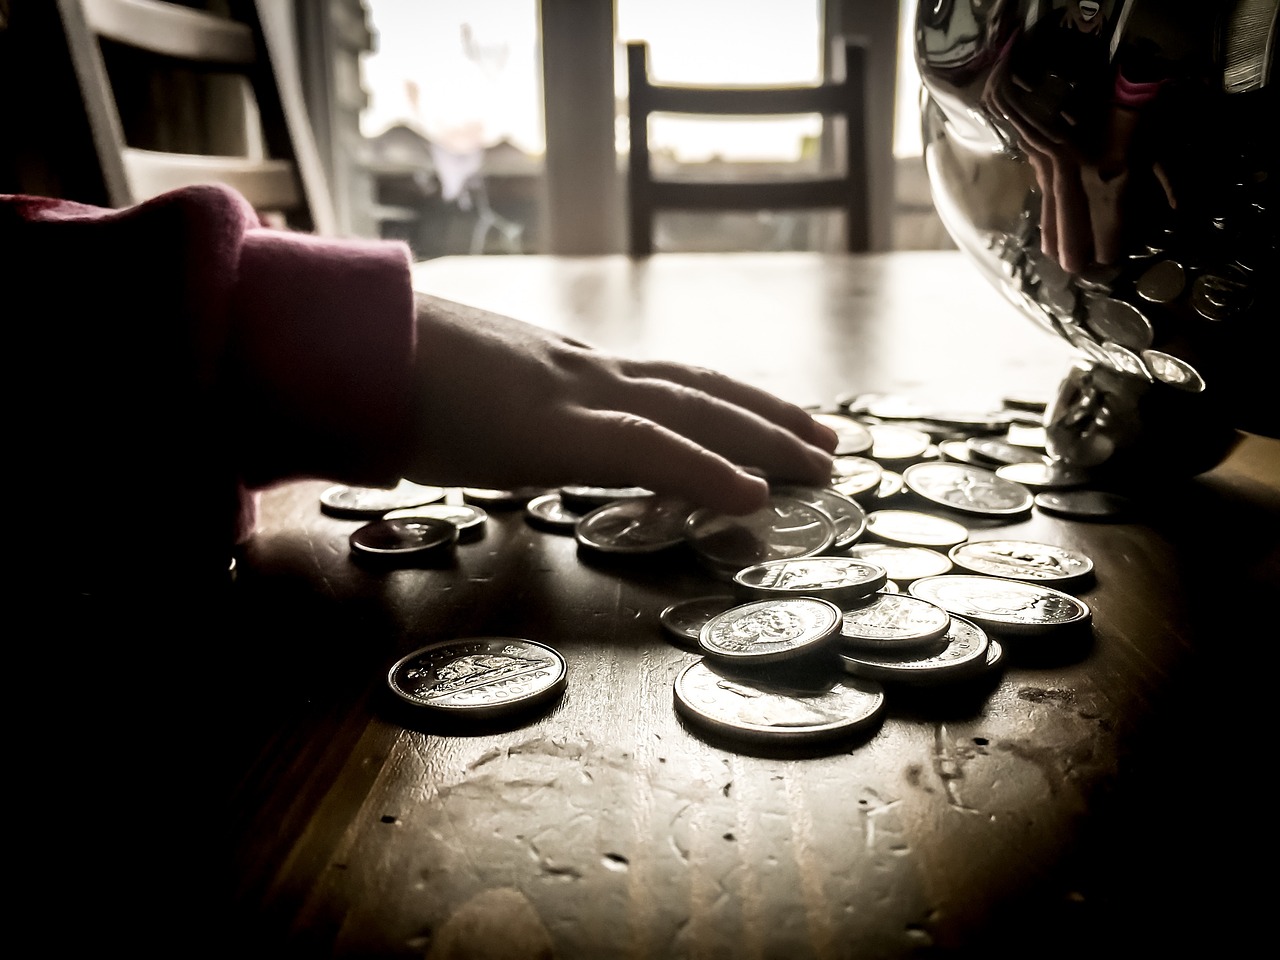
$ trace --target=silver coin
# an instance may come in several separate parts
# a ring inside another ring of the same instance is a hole
[[[1039,584],[1006,578],[976,575],[944,575],[915,581],[907,588],[910,594],[937,604],[955,616],[964,617],[997,634],[1042,634],[1091,621],[1091,611],[1087,604],[1071,595]]]
[[[1027,447],[1037,451],[1043,452],[1046,445],[1046,429],[1042,424],[1022,423],[1015,422],[1010,424],[1005,434],[1005,439],[1008,443],[1018,446]],[[1103,362],[1106,362],[1106,356],[1104,351],[1102,354]]]
[[[525,505],[525,518],[533,525],[555,532],[572,534],[582,514],[567,508],[563,502],[562,495],[558,493],[546,493],[533,498]]]
[[[1076,519],[1099,520],[1115,520],[1125,518],[1136,512],[1137,503],[1132,498],[1106,491],[1085,489],[1081,490],[1049,491],[1036,494],[1034,500],[1035,506],[1044,512]]]
[[[633,486],[627,487],[605,487],[585,485],[564,485],[559,488],[560,499],[565,508],[580,515],[617,500],[630,499],[652,495],[652,491],[642,487]]]
[[[1101,345],[1112,367],[1117,370],[1150,382],[1154,379],[1141,357],[1133,351],[1112,341],[1104,341]]]
[[[854,602],[873,593],[883,585],[886,579],[885,569],[872,562],[849,557],[815,556],[804,558],[776,560],[750,566],[739,571],[732,580],[742,595],[759,597],[804,595],[825,598],[839,605]]]
[[[696,597],[672,603],[660,612],[659,621],[669,634],[688,646],[697,647],[699,635],[702,627],[710,618],[740,604],[741,600],[735,596],[723,594]]]
[[[988,637],[988,648],[984,671],[989,672],[996,670],[1002,663],[1004,659],[1004,651],[1003,647],[995,638]]]
[[[521,710],[549,700],[564,690],[567,673],[566,661],[558,652],[540,643],[512,637],[473,637],[433,644],[412,652],[395,663],[388,672],[387,682],[392,692],[409,705],[455,716],[485,719]]]
[[[827,426],[836,432],[838,439],[834,453],[838,456],[861,454],[871,449],[873,442],[871,434],[862,423],[842,414],[826,413],[812,413],[813,419]]]
[[[795,743],[827,740],[857,733],[872,726],[882,715],[886,701],[882,686],[874,681],[825,672],[785,673],[778,675],[745,675],[703,658],[684,668],[674,682],[674,703],[677,711],[690,723],[728,736],[766,742]]]
[[[1087,325],[1097,335],[1099,340],[1111,340],[1136,351],[1146,349],[1152,345],[1154,334],[1151,322],[1134,306],[1124,301],[1109,297],[1098,297],[1088,299]]]
[[[1173,387],[1192,393],[1200,393],[1206,389],[1205,381],[1198,371],[1187,362],[1173,355],[1152,349],[1141,351],[1141,356],[1154,378]]]
[[[913,464],[903,474],[906,485],[912,492],[925,499],[957,511],[984,516],[1011,516],[1029,511],[1034,501],[1031,492],[1019,484],[998,477],[993,472],[963,464],[943,462]]]
[[[699,633],[699,648],[709,656],[742,664],[769,663],[796,658],[821,647],[838,633],[842,619],[842,610],[829,600],[804,596],[756,600],[732,608],[709,619]]]
[[[388,559],[418,559],[445,555],[452,551],[459,538],[459,529],[449,521],[422,517],[410,517],[390,520],[380,518],[364,524],[349,535],[349,546],[353,553],[367,558]]]
[[[979,625],[964,618],[952,615],[949,620],[944,645],[938,652],[921,656],[888,657],[875,655],[864,651],[842,650],[840,656],[845,670],[855,675],[882,682],[894,682],[924,684],[947,682],[970,677],[986,669],[989,639],[985,631]]]
[[[580,545],[601,552],[634,554],[655,552],[676,546],[684,541],[684,528],[690,509],[688,502],[674,498],[650,496],[614,501],[592,511],[580,518],[574,529],[575,538]]]
[[[1191,306],[1200,316],[1212,321],[1221,321],[1244,312],[1252,305],[1253,297],[1248,285],[1219,276],[1207,274],[1198,278],[1194,284],[1191,299]]]
[[[882,473],[881,481],[873,495],[869,491],[866,499],[875,503],[879,503],[897,496],[902,493],[905,485],[902,473],[885,469]]]
[[[1088,476],[1079,470],[1070,468],[1059,462],[1046,458],[1044,459],[1002,465],[994,471],[997,477],[1014,482],[1034,491],[1067,489],[1083,486]]]
[[[976,466],[982,466],[990,462],[977,456],[968,446],[968,439],[949,439],[938,443],[939,449],[944,459]]]
[[[388,512],[381,518],[387,520],[421,517],[449,521],[458,528],[461,540],[475,539],[482,534],[488,518],[486,511],[471,504],[453,504],[438,502]]]
[[[845,609],[839,638],[845,648],[871,651],[904,652],[930,647],[948,631],[951,617],[947,611],[928,601],[905,594],[878,593],[861,604]]]
[[[1184,268],[1175,261],[1161,260],[1150,266],[1135,283],[1136,292],[1144,299],[1152,303],[1165,304],[1172,303],[1181,295],[1186,285],[1186,274]]]
[[[416,484],[402,479],[394,488],[377,488],[339,484],[328,487],[320,495],[321,509],[330,515],[344,517],[371,517],[380,516],[390,511],[435,502],[444,498],[446,492],[443,487]]]
[[[972,457],[964,462],[980,466],[984,464],[1003,465],[1029,461],[1037,458],[1036,453],[1025,446],[1013,444],[997,438],[983,437],[970,437],[964,443]]]
[[[994,540],[970,541],[952,548],[948,556],[956,566],[971,573],[1038,582],[1055,582],[1061,585],[1080,582],[1092,574],[1094,564],[1088,557],[1060,546],[1025,540],[1002,539]]]
[[[872,435],[873,445],[868,456],[878,461],[898,461],[913,460],[924,456],[931,443],[931,438],[927,433],[898,424],[870,424],[867,428]]]
[[[903,546],[916,546],[946,549],[967,539],[969,535],[969,529],[957,521],[916,510],[904,509],[881,509],[868,513],[867,534],[880,542]]]
[[[884,469],[880,464],[870,458],[855,456],[838,456],[833,459],[831,487],[846,497],[856,498],[875,492],[878,488],[883,476]]]
[[[511,489],[470,487],[462,487],[461,492],[465,502],[496,510],[509,509],[522,509],[532,499],[548,491],[544,488],[524,486]]]
[[[835,521],[836,533],[832,549],[841,550],[858,540],[865,533],[866,521],[866,511],[858,502],[829,488],[792,485],[780,485],[771,487],[772,492],[779,496],[791,497],[825,511]]]
[[[772,495],[767,506],[751,514],[740,516],[723,514],[703,508],[690,514],[683,530],[691,547],[702,560],[714,568],[736,570],[769,560],[788,559],[817,555],[829,549],[834,542],[836,531],[835,523],[825,511],[795,498]]]
[[[848,551],[849,555],[877,564],[885,569],[888,580],[901,584],[925,577],[946,574],[952,569],[952,561],[944,554],[928,547],[899,545],[884,543],[862,543],[853,545]]]

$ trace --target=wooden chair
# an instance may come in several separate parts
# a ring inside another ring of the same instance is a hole
[[[864,45],[851,39],[834,42],[831,78],[818,85],[777,87],[719,87],[658,84],[650,80],[647,43],[628,42],[630,155],[628,182],[630,253],[638,257],[653,254],[655,213],[666,210],[705,211],[844,210],[846,223],[845,242],[849,252],[869,250],[868,208],[869,188],[865,107],[866,66]],[[660,179],[653,175],[648,136],[648,118],[656,112],[713,116],[773,116],[809,114],[844,118],[843,172],[832,176],[742,181],[703,181]]]
[[[237,189],[268,221],[295,229],[326,234],[336,233],[336,220],[324,185],[323,170],[307,120],[296,69],[265,19],[272,13],[258,0],[227,0],[228,16],[162,0],[57,0],[58,11],[95,149],[107,200],[113,206],[127,206],[176,188],[201,183],[222,183]]]

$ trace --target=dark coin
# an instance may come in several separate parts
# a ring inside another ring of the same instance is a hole
[[[349,543],[352,552],[366,558],[386,560],[400,559],[413,560],[446,555],[453,550],[459,538],[459,528],[449,521],[423,517],[410,517],[389,520],[384,518],[368,522],[350,534]]]

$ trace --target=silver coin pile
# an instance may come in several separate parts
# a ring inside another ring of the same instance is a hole
[[[696,655],[673,682],[673,706],[692,728],[731,739],[788,744],[867,735],[878,725],[893,690],[974,683],[1000,669],[1007,645],[1032,643],[1089,627],[1091,609],[1071,593],[1092,583],[1093,563],[1068,547],[988,534],[993,526],[1024,519],[1032,509],[1102,520],[1125,507],[1057,468],[1045,457],[1037,403],[1011,398],[993,411],[938,410],[901,397],[862,395],[839,399],[840,411],[817,414],[840,438],[829,486],[772,485],[768,506],[746,517],[719,514],[637,487],[564,486],[556,490],[462,490],[465,505],[439,503],[434,489],[402,484],[395,493],[332,488],[321,502],[328,513],[368,520],[352,538],[388,550],[396,536],[456,544],[437,524],[457,523],[460,531],[483,529],[482,508],[522,508],[529,525],[575,538],[580,551],[616,559],[689,551],[709,577],[710,590],[668,605],[657,618],[667,637]],[[520,638],[465,638],[410,653],[388,672],[388,685],[404,703],[446,714],[494,716],[558,694],[566,685],[563,661]],[[980,520],[984,538],[973,539],[969,522]]]

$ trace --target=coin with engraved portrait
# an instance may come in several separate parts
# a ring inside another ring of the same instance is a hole
[[[835,739],[870,729],[881,718],[885,704],[884,688],[877,682],[832,671],[780,671],[768,674],[742,673],[705,658],[686,666],[673,683],[675,710],[690,724],[729,737],[772,743],[800,743]]]
[[[684,526],[691,507],[687,502],[677,498],[649,496],[613,501],[595,509],[580,518],[573,531],[579,545],[599,552],[629,554],[651,553],[677,546],[684,541]]]
[[[912,464],[903,471],[905,485],[915,494],[933,503],[965,513],[984,516],[1012,516],[1030,511],[1033,501],[1031,492],[1020,484],[1000,478],[993,472],[965,464],[942,461]]]
[[[340,484],[329,486],[321,492],[320,503],[322,511],[332,516],[345,518],[381,516],[389,511],[436,502],[443,499],[446,491],[442,487],[416,484],[402,479],[394,488],[365,487]]]
[[[851,557],[815,556],[803,558],[774,560],[743,568],[733,578],[733,582],[741,595],[749,597],[792,596],[811,596],[825,598],[839,605],[856,601],[878,590],[888,579],[884,568],[872,562]]]
[[[798,499],[771,494],[767,505],[751,514],[740,516],[725,514],[704,508],[694,511],[685,522],[684,533],[690,546],[700,559],[716,570],[736,572],[744,567],[767,561],[817,555],[832,547],[836,533],[836,523],[824,510]]]
[[[744,665],[770,663],[799,657],[822,647],[838,633],[842,620],[842,612],[836,604],[826,599],[802,596],[756,600],[736,606],[709,619],[700,630],[699,647],[707,656]]]
[[[1028,635],[1045,634],[1092,621],[1089,605],[1072,595],[1035,583],[998,577],[975,575],[944,575],[915,581],[907,588],[910,594],[937,604],[953,615],[969,619],[986,629],[1001,635]]]
[[[934,642],[946,634],[951,618],[949,613],[935,604],[906,594],[877,593],[863,602],[845,609],[839,638],[844,648],[872,652],[900,653],[933,646]]]
[[[862,650],[842,649],[840,656],[845,670],[853,674],[885,683],[899,682],[913,684],[939,683],[968,678],[986,669],[989,639],[985,631],[975,623],[954,615],[950,619],[944,639],[945,643],[938,651],[918,656],[881,656]]]
[[[388,670],[387,683],[392,693],[402,702],[411,706],[454,716],[487,719],[533,707],[548,701],[563,692],[567,675],[566,661],[558,652],[548,646],[521,638],[505,637],[472,637],[437,643],[420,648],[400,659]]]
[[[1082,582],[1093,573],[1093,561],[1084,555],[1060,546],[1027,540],[1007,539],[968,541],[951,549],[949,556],[954,564],[967,572],[1019,580],[1055,582],[1060,586]]]

